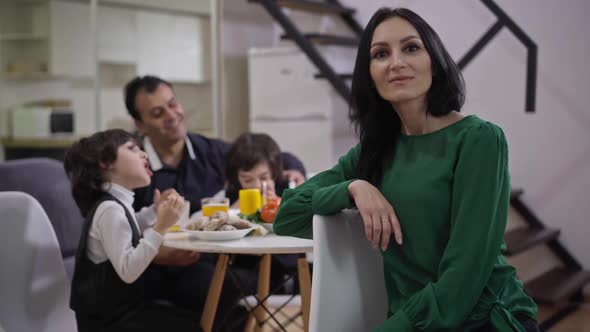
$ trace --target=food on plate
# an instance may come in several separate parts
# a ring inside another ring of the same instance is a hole
[[[238,230],[235,227],[228,224],[225,224],[223,225],[216,230],[220,231],[225,231]]]
[[[251,228],[252,227],[249,221],[240,218],[236,216],[230,216],[225,212],[219,211],[214,213],[211,217],[201,216],[194,221],[189,224],[184,228],[188,230],[207,231],[227,231],[234,230]]]

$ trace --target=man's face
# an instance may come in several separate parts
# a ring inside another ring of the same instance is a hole
[[[139,114],[140,120],[135,120],[135,124],[138,130],[148,137],[153,141],[163,144],[173,144],[185,138],[187,131],[184,122],[184,111],[181,104],[177,100],[173,90],[165,84],[160,84],[153,93],[149,93],[142,89],[138,93],[135,99],[136,109]]]

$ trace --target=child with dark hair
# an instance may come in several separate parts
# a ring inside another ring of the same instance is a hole
[[[266,194],[270,198],[282,195],[282,191],[288,187],[288,180],[283,175],[283,167],[281,159],[281,152],[279,147],[275,140],[267,134],[257,133],[244,133],[238,137],[230,149],[226,156],[225,171],[226,181],[226,195],[234,205],[237,202],[240,189],[259,189]]]
[[[199,325],[196,318],[173,307],[151,302],[147,293],[149,289],[146,274],[163,241],[164,234],[181,216],[185,204],[184,199],[172,190],[155,194],[154,204],[135,214],[133,208],[133,190],[148,185],[152,178],[146,154],[138,146],[134,137],[123,130],[114,129],[97,133],[74,144],[66,154],[64,165],[66,172],[72,183],[72,193],[85,219],[77,254],[71,294],[70,305],[75,312],[79,331],[140,331],[172,328],[176,331],[199,331]]]
[[[269,135],[262,133],[244,133],[236,139],[226,156],[225,168],[226,184],[226,190],[225,195],[230,199],[230,203],[235,207],[239,208],[239,190],[244,189],[260,189],[267,202],[279,199],[283,191],[289,187],[289,180],[283,174],[283,166],[281,160],[281,151],[275,140]],[[297,254],[284,254],[282,255],[272,255],[273,261],[271,273],[272,289],[276,289],[283,281],[286,274],[297,267]],[[235,260],[233,265],[241,268],[253,269],[260,259],[253,256],[242,256]],[[265,219],[264,207],[260,218]],[[268,223],[273,220],[263,220]],[[297,282],[295,282],[295,291],[297,288]],[[274,219],[274,214],[270,217]]]

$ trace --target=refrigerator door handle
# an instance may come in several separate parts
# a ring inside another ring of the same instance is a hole
[[[327,115],[323,114],[305,114],[303,115],[291,115],[293,116],[285,115],[276,116],[272,115],[259,115],[252,118],[250,122],[266,122],[299,121],[325,121],[331,119]]]

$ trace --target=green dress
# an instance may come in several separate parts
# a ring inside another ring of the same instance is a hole
[[[374,331],[473,331],[490,321],[498,331],[525,331],[514,317],[517,313],[532,318],[536,317],[537,307],[530,297],[525,294],[522,283],[516,276],[515,269],[507,264],[502,254],[504,233],[507,222],[510,196],[510,180],[508,170],[508,153],[504,134],[499,127],[472,115],[435,132],[416,136],[401,135],[393,163],[384,173],[380,191],[392,205],[400,222],[403,235],[403,243],[400,247],[393,239],[383,254],[385,281],[389,304],[388,319]],[[356,146],[340,159],[336,166],[315,176],[295,189],[284,192],[282,203],[274,224],[276,234],[312,238],[312,218],[314,214],[327,215],[355,206],[347,193],[350,182],[358,178],[357,169],[360,146]]]

